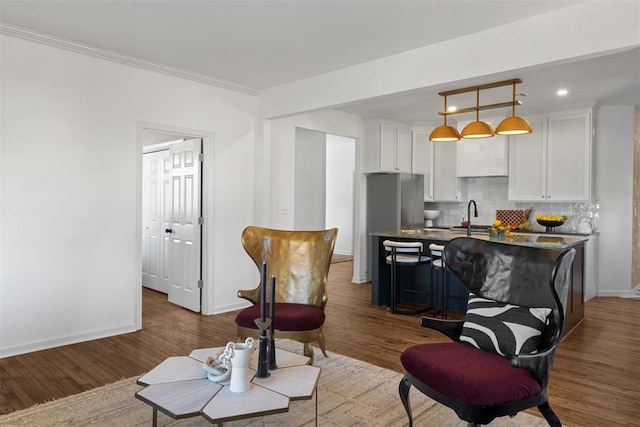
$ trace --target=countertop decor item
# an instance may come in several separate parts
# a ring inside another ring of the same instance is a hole
[[[433,221],[439,217],[440,211],[436,210],[424,210],[425,228],[430,228],[434,226]]]
[[[500,238],[509,236],[513,235],[508,225],[502,225],[502,222],[499,220],[495,220],[492,225],[488,230],[491,237],[496,237]]]
[[[545,227],[547,232],[554,232],[556,227],[562,226],[568,217],[565,215],[537,215],[536,220],[539,224]]]

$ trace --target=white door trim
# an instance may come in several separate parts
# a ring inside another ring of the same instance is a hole
[[[141,246],[142,224],[142,160],[144,131],[157,131],[183,135],[187,137],[195,137],[202,138],[204,160],[202,170],[202,209],[204,221],[202,235],[202,277],[203,281],[202,298],[202,314],[213,314],[213,284],[214,258],[213,254],[214,228],[215,185],[214,180],[214,132],[205,130],[187,128],[149,122],[139,121],[137,125],[136,178],[136,233],[133,237],[136,250],[135,269],[134,276],[139,278],[142,268]],[[142,287],[138,279],[134,284],[135,288],[134,310],[137,329],[142,329]]]

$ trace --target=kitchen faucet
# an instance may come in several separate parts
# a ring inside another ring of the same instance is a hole
[[[471,236],[471,213],[470,208],[471,210],[471,205],[473,202],[474,210],[474,217],[478,217],[477,205],[476,204],[475,200],[471,199],[468,203],[467,216],[467,236]]]

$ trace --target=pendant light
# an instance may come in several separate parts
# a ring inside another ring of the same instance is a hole
[[[429,140],[435,142],[454,142],[459,141],[461,137],[457,129],[451,126],[447,125],[447,97],[448,96],[444,95],[444,124],[434,129],[429,136]]]
[[[479,121],[479,109],[480,111],[479,96],[480,90],[479,87],[476,91],[476,121],[470,123],[465,126],[461,133],[462,138],[469,139],[476,139],[493,137],[495,135],[493,130],[490,125],[484,122]]]
[[[503,135],[517,135],[528,134],[532,132],[533,130],[530,124],[526,119],[519,117],[515,116],[516,94],[516,84],[514,81],[513,86],[513,95],[512,116],[505,119],[497,126],[496,130],[496,134]]]

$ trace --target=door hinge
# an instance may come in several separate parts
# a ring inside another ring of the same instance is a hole
[[[203,217],[198,217],[198,225],[203,225],[203,221],[204,223]]]
[[[200,152],[202,153],[198,153],[198,160],[201,162],[205,161],[204,160],[204,153]]]
[[[197,285],[199,289],[202,289],[203,287],[203,280],[201,279],[197,281]]]

